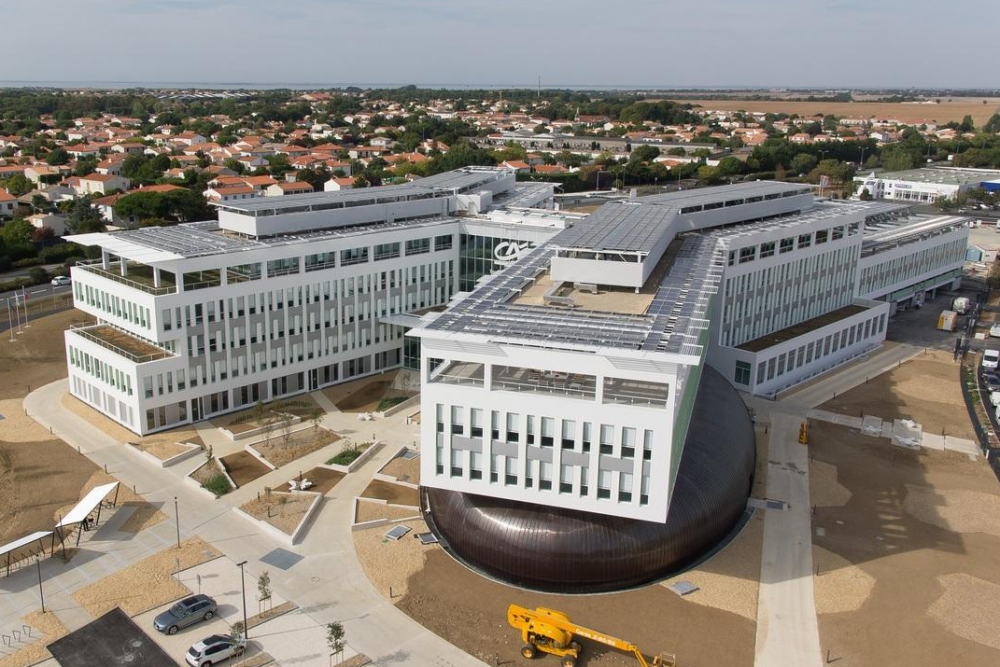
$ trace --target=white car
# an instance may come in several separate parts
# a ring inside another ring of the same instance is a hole
[[[65,286],[71,284],[71,278],[67,276],[55,276],[51,281],[51,285],[56,286]]]
[[[1000,323],[992,325],[989,332],[990,337],[995,337],[1000,338]]]
[[[982,361],[982,366],[984,370],[994,370],[998,368],[998,364],[1000,364],[1000,351],[987,349],[983,352]]]
[[[185,656],[186,663],[192,667],[209,667],[222,664],[231,657],[241,655],[245,649],[245,638],[235,639],[229,636],[216,634],[208,637],[192,645]]]
[[[989,400],[991,404],[995,407],[1000,407],[1000,391],[995,391],[990,393]]]

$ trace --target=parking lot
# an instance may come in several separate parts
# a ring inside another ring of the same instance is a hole
[[[239,568],[230,558],[222,557],[184,571],[175,576],[194,593],[201,592],[214,598],[218,605],[218,613],[210,621],[198,623],[180,630],[173,636],[157,632],[153,627],[153,619],[172,605],[165,605],[136,616],[134,621],[146,632],[178,663],[184,664],[184,655],[193,644],[212,634],[230,635],[231,624],[243,620],[242,591]],[[246,658],[265,652],[281,664],[293,664],[299,667],[329,667],[329,653],[327,649],[325,627],[318,625],[300,610],[296,609],[250,629]],[[251,618],[266,609],[279,607],[287,601],[274,593],[266,608],[258,602],[257,576],[265,570],[246,570],[246,591],[247,617]],[[343,657],[350,657],[354,653],[348,649]]]

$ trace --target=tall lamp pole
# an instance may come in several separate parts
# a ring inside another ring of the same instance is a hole
[[[42,613],[46,613],[45,606],[44,596],[42,584],[41,565],[40,567],[41,559],[41,555],[38,555],[36,559],[37,572],[38,580],[39,591],[41,602],[41,609]]]
[[[244,567],[247,562],[245,560],[237,564],[241,571],[242,600],[243,608],[243,624],[244,622],[243,634],[244,640],[250,639],[248,635],[249,630],[247,622],[246,597],[245,592],[245,580]]]

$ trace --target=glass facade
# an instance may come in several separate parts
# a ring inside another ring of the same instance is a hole
[[[462,234],[460,241],[460,264],[459,291],[471,291],[481,277],[497,272],[512,264],[525,251],[535,247],[534,242],[495,237],[479,236]]]

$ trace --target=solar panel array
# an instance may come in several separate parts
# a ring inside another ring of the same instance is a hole
[[[195,223],[161,227],[152,227],[115,233],[116,238],[134,243],[151,249],[171,252],[186,257],[193,257],[265,247],[261,244],[248,239],[213,233],[220,228],[213,222],[207,223]]]
[[[669,228],[676,215],[672,207],[640,205],[634,202],[608,202],[586,219],[569,228],[553,239],[555,245],[565,248],[576,248],[599,251],[606,250],[615,251],[650,252]]]

